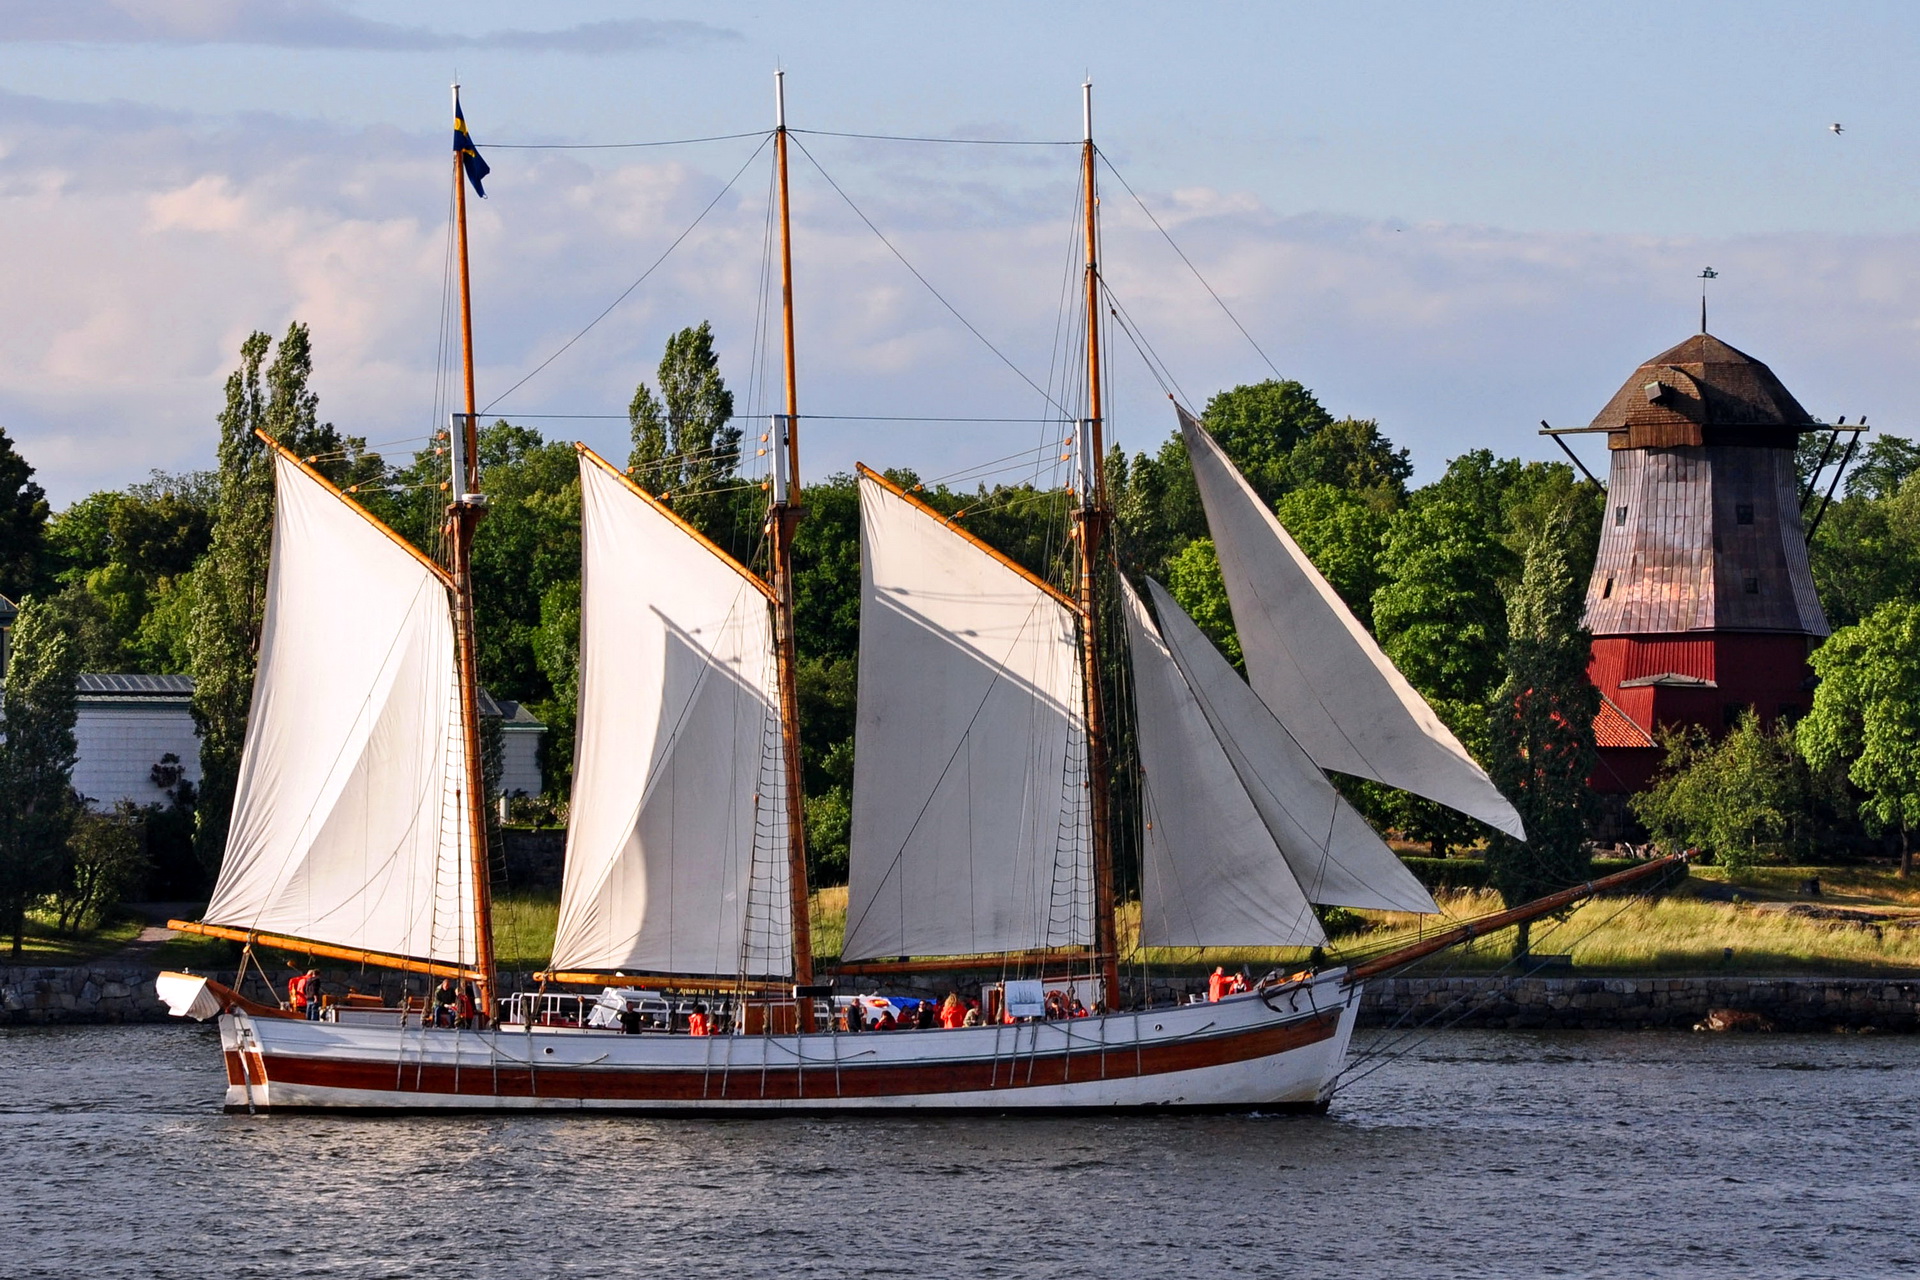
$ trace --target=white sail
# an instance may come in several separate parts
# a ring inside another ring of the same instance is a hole
[[[1310,901],[1320,904],[1429,913],[1439,910],[1430,894],[1359,813],[1335,789],[1318,766],[1158,582],[1148,583],[1162,639],[1235,772]]]
[[[467,964],[475,963],[474,902],[466,813],[461,794],[467,774],[450,600],[443,578],[351,503],[282,455],[275,454],[276,502],[262,642],[227,848],[206,922],[394,955]]]
[[[784,772],[771,601],[759,580],[583,451],[582,458],[582,553],[579,712],[563,892],[552,964],[556,970],[775,975],[791,973],[791,924],[785,839]]]
[[[1322,768],[1388,784],[1446,805],[1524,840],[1520,816],[1424,700],[1402,676],[1209,435],[1190,415],[1179,409],[1180,425],[1215,544],[1252,688]]]
[[[1075,611],[1049,587],[989,551],[864,468],[860,473],[862,574],[859,675],[846,957],[964,954],[1093,943],[1092,876],[1084,766],[1084,728]]]
[[[1149,946],[1319,945],[1327,939],[1292,868],[1238,776],[1186,679],[1133,589],[1122,579],[1122,600],[1128,631],[1145,802],[1145,842],[1142,872],[1140,942]]]

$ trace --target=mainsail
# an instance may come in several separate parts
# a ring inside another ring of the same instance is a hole
[[[563,892],[552,966],[556,971],[629,971],[695,975],[780,975],[791,971],[782,745],[773,630],[767,586],[585,448],[581,448],[582,550],[579,717]]]
[[[402,957],[469,965],[476,962],[475,907],[466,807],[459,793],[468,774],[447,578],[295,460],[275,452],[276,501],[262,641],[226,854],[204,922]]]
[[[1084,723],[1074,607],[1054,589],[990,550],[865,467],[860,469],[862,563],[860,649],[846,958],[965,954],[1091,944],[1093,937],[1089,812],[1084,793]]]
[[[1283,854],[1136,592],[1121,578],[1122,603],[1128,631],[1145,797],[1145,843],[1142,873],[1140,942],[1150,946],[1317,945],[1327,941],[1309,902]]]
[[[1382,782],[1446,805],[1524,840],[1521,818],[1445,725],[1384,654],[1201,425],[1183,410],[1176,410],[1214,541],[1252,687],[1262,701],[1322,768]]]
[[[1318,766],[1159,583],[1149,580],[1148,586],[1159,623],[1159,635],[1212,732],[1309,901],[1318,904],[1427,913],[1438,911],[1430,894],[1359,813],[1334,789]]]

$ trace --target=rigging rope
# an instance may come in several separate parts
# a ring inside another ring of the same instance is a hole
[[[481,413],[491,412],[494,407],[538,375],[600,323],[657,270],[730,191],[765,147],[771,135],[766,135],[756,149],[696,217],[634,282],[627,287],[581,330],[527,374],[485,405]]]

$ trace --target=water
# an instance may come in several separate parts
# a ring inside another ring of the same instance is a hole
[[[1920,1087],[1920,1041],[1894,1037],[1721,1037],[1680,1034],[1448,1032],[1353,1086],[1326,1117],[943,1118],[684,1121],[542,1117],[345,1118],[228,1116],[221,1112],[217,1039],[210,1027],[174,1026],[0,1030],[0,1276],[176,1277],[713,1276],[1217,1277],[1222,1276],[1888,1276],[1919,1271],[1914,1118]]]

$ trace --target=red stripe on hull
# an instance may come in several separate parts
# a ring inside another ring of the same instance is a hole
[[[829,1100],[1013,1091],[1029,1088],[1158,1075],[1265,1058],[1328,1040],[1337,1032],[1341,1011],[1330,1010],[1283,1025],[1160,1045],[920,1064],[848,1065],[816,1064],[801,1069],[740,1066],[729,1069],[541,1067],[476,1065],[402,1064],[282,1055],[254,1058],[255,1081],[341,1090],[481,1098],[497,1097],[567,1099],[634,1104]],[[229,1081],[239,1084],[237,1065],[229,1054]]]

